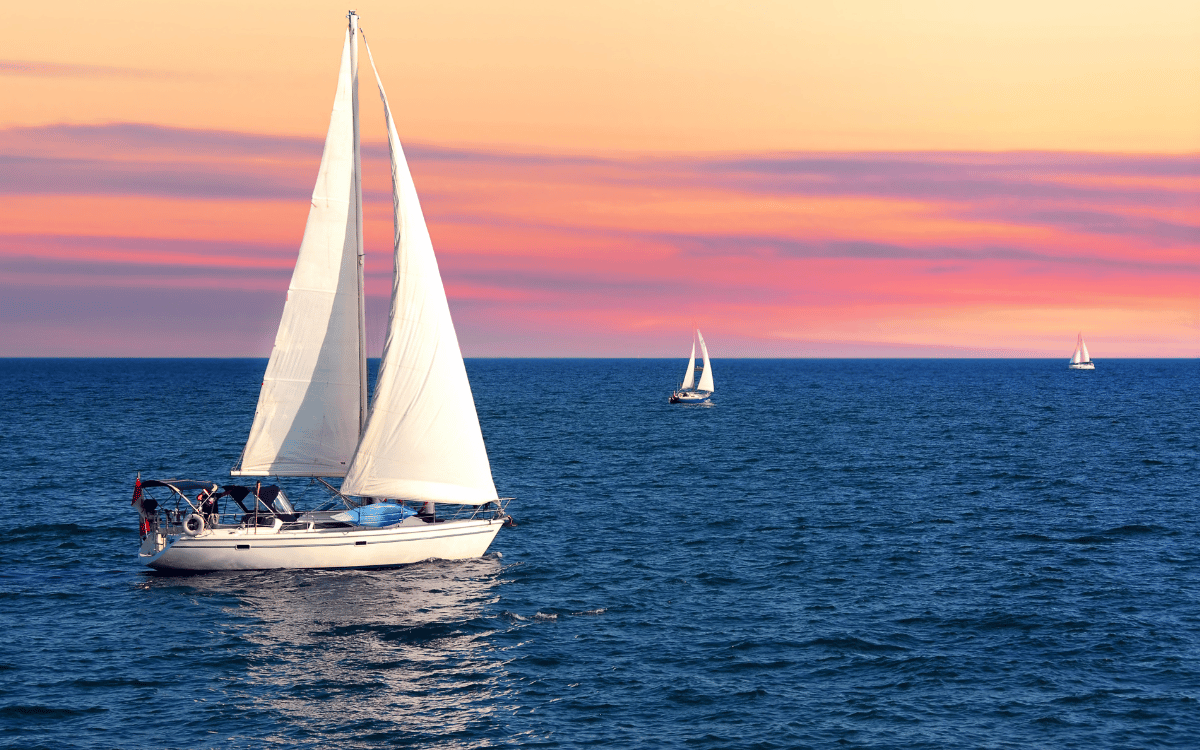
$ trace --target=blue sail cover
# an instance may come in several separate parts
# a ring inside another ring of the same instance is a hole
[[[367,527],[382,527],[396,524],[411,516],[416,515],[415,511],[406,506],[389,503],[377,503],[356,508],[331,516],[332,520],[352,523],[356,525]]]

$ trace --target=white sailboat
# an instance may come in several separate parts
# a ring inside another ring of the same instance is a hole
[[[1085,343],[1080,332],[1077,339],[1077,345],[1069,364],[1069,369],[1076,370],[1095,370],[1094,364],[1091,360]]]
[[[494,485],[470,387],[430,238],[383,87],[355,12],[350,10],[332,115],[307,223],[249,436],[233,477],[308,477],[326,487],[332,499],[316,510],[297,512],[279,486],[166,480],[137,481],[133,500],[141,516],[140,561],[154,569],[178,571],[394,566],[430,559],[461,559],[482,556],[502,525],[513,524]],[[364,318],[361,162],[357,81],[359,38],[367,50],[383,104],[391,160],[394,218],[394,278],[388,327],[373,398],[368,409]],[[340,489],[328,481],[341,477]]]
[[[710,400],[714,391],[714,386],[710,360],[704,339],[700,331],[696,328],[691,353],[684,378],[679,388],[674,391],[669,398],[669,403],[702,403]],[[702,367],[696,368],[695,363],[697,338],[702,356]],[[701,370],[698,385],[695,377],[696,369]]]

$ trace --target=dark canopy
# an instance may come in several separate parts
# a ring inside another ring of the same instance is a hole
[[[245,498],[253,493],[253,488],[239,485],[224,485],[222,493],[217,497],[227,495],[233,498],[235,502],[247,512],[253,512],[244,503]],[[279,496],[280,488],[276,485],[260,486],[258,496],[268,507],[273,509],[274,500]]]

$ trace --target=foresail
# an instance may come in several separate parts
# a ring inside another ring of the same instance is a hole
[[[1085,343],[1080,337],[1080,344],[1081,362],[1090,362],[1090,357]]]
[[[341,489],[342,494],[459,503],[479,503],[498,499],[473,400],[435,256],[413,181],[394,125],[384,89],[376,71],[387,126],[392,168],[394,211],[394,281],[388,329],[367,425]]]
[[[691,353],[683,381],[679,390],[688,390],[694,387],[695,351],[695,342],[693,340]]]
[[[347,31],[332,115],[308,218],[278,332],[263,381],[253,423],[236,475],[344,476],[359,437],[363,358],[359,342],[358,221],[354,192],[353,103],[350,37]]]
[[[703,370],[700,381],[697,390],[711,392],[715,391],[710,361],[705,342],[701,333],[697,329],[697,336],[699,340],[703,359]]]

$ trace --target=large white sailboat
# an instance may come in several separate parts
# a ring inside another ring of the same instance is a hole
[[[1077,346],[1070,360],[1069,369],[1078,370],[1095,370],[1094,364],[1091,360],[1085,343],[1080,332],[1077,339]]]
[[[332,115],[305,231],[248,439],[233,476],[255,480],[236,484],[179,480],[136,480],[133,503],[141,515],[139,561],[157,570],[183,571],[393,566],[431,559],[462,559],[482,556],[502,525],[513,524],[494,485],[473,399],[430,237],[381,81],[355,12],[350,10]],[[394,276],[388,327],[373,397],[368,408],[363,285],[363,221],[358,90],[359,38],[370,60],[383,104],[391,162],[394,218]],[[313,511],[297,512],[278,484],[263,485],[265,477],[307,477],[327,489],[330,500]]]
[[[669,403],[704,403],[710,400],[714,391],[714,386],[710,360],[704,339],[700,331],[696,328],[692,344],[692,348],[684,378],[679,388],[674,391],[669,398]],[[698,338],[702,359],[702,364],[701,368],[696,368],[696,342]],[[696,373],[698,369],[700,373],[697,384]]]

